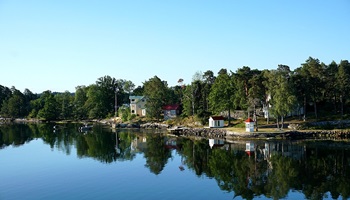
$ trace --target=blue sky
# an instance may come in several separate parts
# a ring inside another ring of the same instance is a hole
[[[234,71],[244,66],[248,66],[253,69],[276,69],[278,64],[285,64],[294,69],[298,67],[310,56],[328,64],[333,60],[338,63],[342,60],[350,60],[350,1],[344,0],[321,1],[317,0],[270,1],[252,0],[248,1],[224,0],[161,0],[157,1],[147,0],[114,1],[94,0],[0,0],[0,85],[9,87],[13,86],[22,91],[27,88],[36,93],[48,90],[62,92],[66,90],[74,92],[76,86],[93,84],[100,76],[109,75],[117,79],[130,80],[137,86],[156,75],[163,80],[167,80],[170,87],[176,85],[179,78],[183,78],[186,84],[190,83],[194,74],[199,71],[204,72],[211,69],[215,74],[222,68]]]

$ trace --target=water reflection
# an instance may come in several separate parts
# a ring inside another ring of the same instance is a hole
[[[180,137],[170,137],[160,133],[135,132],[126,130],[113,132],[100,126],[95,126],[87,132],[78,132],[79,125],[69,124],[53,131],[52,124],[39,124],[37,125],[4,125],[0,127],[0,147],[5,148],[9,146],[19,146],[38,138],[42,139],[44,143],[69,155],[76,149],[76,153],[79,158],[92,158],[104,163],[131,161],[135,158],[137,154],[142,154],[145,158],[145,165],[152,174],[161,174],[166,167],[168,162],[174,155],[174,150],[181,159],[179,170],[189,170],[199,177],[204,176],[214,179],[221,190],[234,193],[235,197],[239,196],[246,199],[252,199],[258,196],[263,196],[275,199],[285,198],[291,191],[303,193],[307,199],[322,199],[328,195],[332,198],[350,198],[350,190],[348,186],[350,179],[350,164],[349,143],[294,141],[227,141],[215,139],[191,139]]]

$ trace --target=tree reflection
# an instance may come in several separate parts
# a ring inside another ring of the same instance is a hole
[[[207,173],[207,176],[211,177],[211,173],[209,169],[208,168],[208,163],[209,149],[210,149],[208,145],[207,140],[197,140],[191,141],[193,140],[182,138],[182,143],[183,147],[180,153],[183,157],[184,158],[184,162],[188,167],[190,169],[194,170],[194,171],[198,177],[199,176],[203,175],[203,173]]]
[[[96,159],[102,162],[109,163],[117,161],[132,160],[135,156],[135,154],[131,152],[130,148],[132,139],[137,136],[128,132],[112,133],[108,131],[98,130],[94,128],[93,131],[86,134],[81,134],[77,136],[76,141],[77,153],[79,157],[91,157]]]
[[[204,173],[210,177],[214,177],[221,189],[228,192],[234,192],[235,196],[240,196],[245,199],[252,199],[258,196],[263,195],[269,198],[277,199],[286,198],[288,194],[291,190],[295,190],[302,191],[307,199],[322,199],[329,192],[334,199],[341,197],[348,198],[350,189],[345,184],[350,181],[349,168],[350,159],[344,149],[331,151],[325,147],[307,148],[302,144],[278,143],[269,143],[257,145],[255,151],[248,155],[244,150],[244,144],[240,145],[242,146],[229,144],[229,148],[220,148],[208,149],[208,147],[204,147],[202,142],[188,140],[184,140],[183,144],[182,154],[188,167],[194,169],[197,175]],[[204,163],[208,163],[206,168]],[[198,169],[204,169],[200,172]]]
[[[163,135],[159,134],[150,134],[146,136],[147,140],[147,147],[144,152],[144,156],[146,159],[146,164],[145,166],[149,168],[151,172],[157,175],[160,174],[166,164],[171,156],[171,152],[169,149],[165,148],[165,138]]]
[[[266,196],[271,197],[274,199],[278,199],[285,198],[287,195],[290,189],[298,180],[298,168],[296,164],[297,161],[287,157],[285,157],[281,155],[276,155],[271,158],[272,168],[272,169],[267,178],[267,183],[265,187],[266,191]]]
[[[240,196],[245,199],[251,199],[261,196],[274,199],[288,198],[290,191],[298,191],[303,193],[306,199],[322,199],[326,197],[337,199],[341,198],[345,199],[350,198],[350,189],[348,185],[350,181],[350,144],[337,142],[306,142],[300,141],[296,142],[286,141],[281,142],[273,141],[255,141],[251,142],[237,141],[228,144],[223,141],[218,145],[209,145],[207,139],[169,138],[159,133],[153,133],[143,134],[139,132],[121,131],[113,132],[109,129],[104,129],[97,125],[90,132],[82,133],[78,132],[78,124],[70,124],[60,125],[61,129],[53,130],[53,124],[19,124],[15,125],[0,125],[0,149],[10,146],[19,146],[38,138],[51,147],[67,154],[72,154],[72,149],[76,149],[78,158],[92,158],[103,163],[121,162],[134,159],[137,154],[143,154],[146,160],[145,165],[151,172],[157,175],[162,172],[172,155],[170,151],[175,150],[181,157],[181,166],[187,168],[198,176],[205,176],[214,179],[221,190],[233,193],[234,197]],[[247,146],[254,147],[247,151]]]
[[[32,134],[30,130],[23,124],[18,124],[20,125],[14,127],[9,125],[7,125],[1,126],[0,133],[0,148],[4,148],[7,146],[13,145],[14,146],[19,146],[24,144],[32,140]]]

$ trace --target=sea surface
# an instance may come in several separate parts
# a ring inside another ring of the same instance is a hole
[[[78,131],[81,124],[19,124],[4,125],[0,126],[0,200],[23,199],[141,199],[265,199],[348,199],[350,195],[350,143],[343,141],[287,141],[279,140],[231,141],[216,139],[174,137],[158,130],[112,130],[111,127],[94,124],[92,129],[82,132]]]

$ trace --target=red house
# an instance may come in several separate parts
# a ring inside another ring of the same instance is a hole
[[[164,116],[164,120],[168,120],[174,118],[176,118],[180,113],[180,106],[177,104],[173,104],[171,105],[166,105],[162,107]]]

